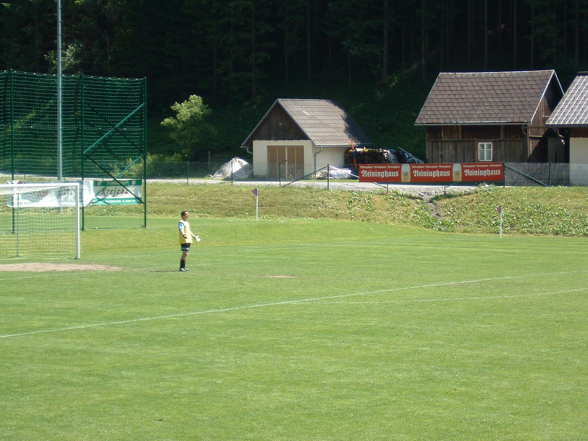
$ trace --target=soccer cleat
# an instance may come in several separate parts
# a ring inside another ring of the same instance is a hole
[[[180,268],[179,271],[182,272],[186,272],[189,271],[185,268]]]

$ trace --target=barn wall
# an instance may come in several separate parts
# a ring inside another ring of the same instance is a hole
[[[548,137],[542,137],[540,138],[536,137],[529,137],[528,146],[528,158],[524,161],[531,162],[548,162]]]
[[[573,127],[575,128],[570,129],[570,137],[573,138],[588,138],[588,128],[579,128]]]
[[[426,135],[427,139],[434,140],[438,140],[442,139],[442,127],[427,127],[426,130]]]
[[[316,155],[316,169],[319,169],[328,165],[338,167],[340,168],[344,166],[344,152],[350,147],[346,146],[344,147],[330,147],[319,149],[315,149]]]
[[[303,146],[304,150],[304,174],[310,173],[314,170],[313,165],[313,148],[314,144],[308,140],[253,140],[253,175],[256,177],[267,177],[269,172],[268,167],[268,145],[291,146]]]
[[[478,162],[478,142],[493,142],[493,161],[500,162],[516,162],[527,161],[526,139],[521,126],[462,126],[459,131],[454,129],[452,133],[461,133],[460,138],[448,139],[443,137],[445,127],[429,127],[426,134],[427,144],[426,158],[428,163]]]
[[[468,141],[466,140],[455,140],[453,141],[430,141],[427,145],[427,162],[431,163],[478,162],[478,142],[484,142],[485,140]],[[486,140],[493,143],[493,162],[523,162],[527,160],[525,153],[525,145],[523,140]]]
[[[544,98],[546,104],[548,108],[548,117],[552,114],[563,96],[563,92],[560,87],[555,77],[551,81]]]
[[[520,126],[503,126],[503,137],[506,139],[521,139],[524,137],[524,133],[522,127]]]
[[[275,105],[257,129],[252,134],[251,139],[256,140],[305,140],[309,138],[304,133],[280,105]]]
[[[588,138],[571,138],[570,143],[570,163],[575,163],[588,164]]]
[[[543,98],[540,103],[531,123],[527,129],[528,133],[527,158],[528,162],[546,162],[548,158],[548,144],[545,136],[548,129],[545,125],[545,122],[551,113],[551,110],[547,103],[547,99]]]
[[[556,80],[553,78],[539,104],[529,127],[533,129],[529,134],[531,136],[542,137],[547,129],[546,124],[547,120],[551,115],[562,97],[562,92],[558,85]]]
[[[494,139],[501,139],[501,126],[463,126],[463,139],[468,140],[473,140],[490,141]]]
[[[549,138],[551,132],[545,125],[548,118],[550,117],[562,96],[561,90],[553,78],[544,96],[541,100],[531,123],[528,129],[528,162],[546,162],[550,160],[552,156],[549,146],[550,145]]]
[[[547,161],[554,163],[564,163],[569,162],[566,146],[565,142],[557,136],[552,136],[547,139],[548,145],[548,157]]]
[[[586,185],[587,183],[586,179],[587,168],[581,167],[574,167],[575,164],[588,164],[588,137],[584,138],[574,137],[570,139],[570,183],[573,185]]]

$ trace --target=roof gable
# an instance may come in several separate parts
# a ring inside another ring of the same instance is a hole
[[[553,78],[558,79],[554,70],[540,70],[536,71],[444,73],[439,74],[416,120],[415,125],[484,125],[529,124],[532,120],[538,106]],[[557,79],[556,84],[560,85]]]
[[[577,75],[550,117],[547,121],[546,125],[554,127],[588,127],[588,72],[582,72]]]
[[[332,146],[344,146],[352,144],[370,144],[371,142],[362,130],[343,109],[331,100],[317,99],[277,99],[248,136],[243,142],[241,146],[250,146],[255,132],[264,122],[268,116],[276,106],[281,107],[306,136],[317,146],[325,147]]]

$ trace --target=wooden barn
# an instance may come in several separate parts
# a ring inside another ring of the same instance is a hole
[[[257,177],[292,179],[302,177],[327,165],[342,167],[344,163],[344,153],[352,144],[370,145],[370,141],[361,129],[342,108],[332,101],[323,99],[277,99],[243,142],[241,146],[253,154],[253,174]]]
[[[560,135],[569,141],[570,183],[588,185],[588,72],[580,72],[576,77],[570,86],[550,117],[547,121],[547,126],[557,130]],[[578,164],[582,167],[573,167]]]
[[[565,147],[555,133],[546,126],[546,122],[563,95],[563,89],[554,70],[539,70],[533,71],[450,73],[440,73],[437,78],[414,124],[426,129],[426,162],[441,163],[466,162],[564,162],[568,160]]]

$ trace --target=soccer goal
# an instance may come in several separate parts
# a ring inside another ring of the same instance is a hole
[[[48,258],[80,258],[80,183],[61,182],[59,183],[30,183],[4,184],[0,185],[0,259],[5,259],[18,257],[25,258],[39,257]]]

